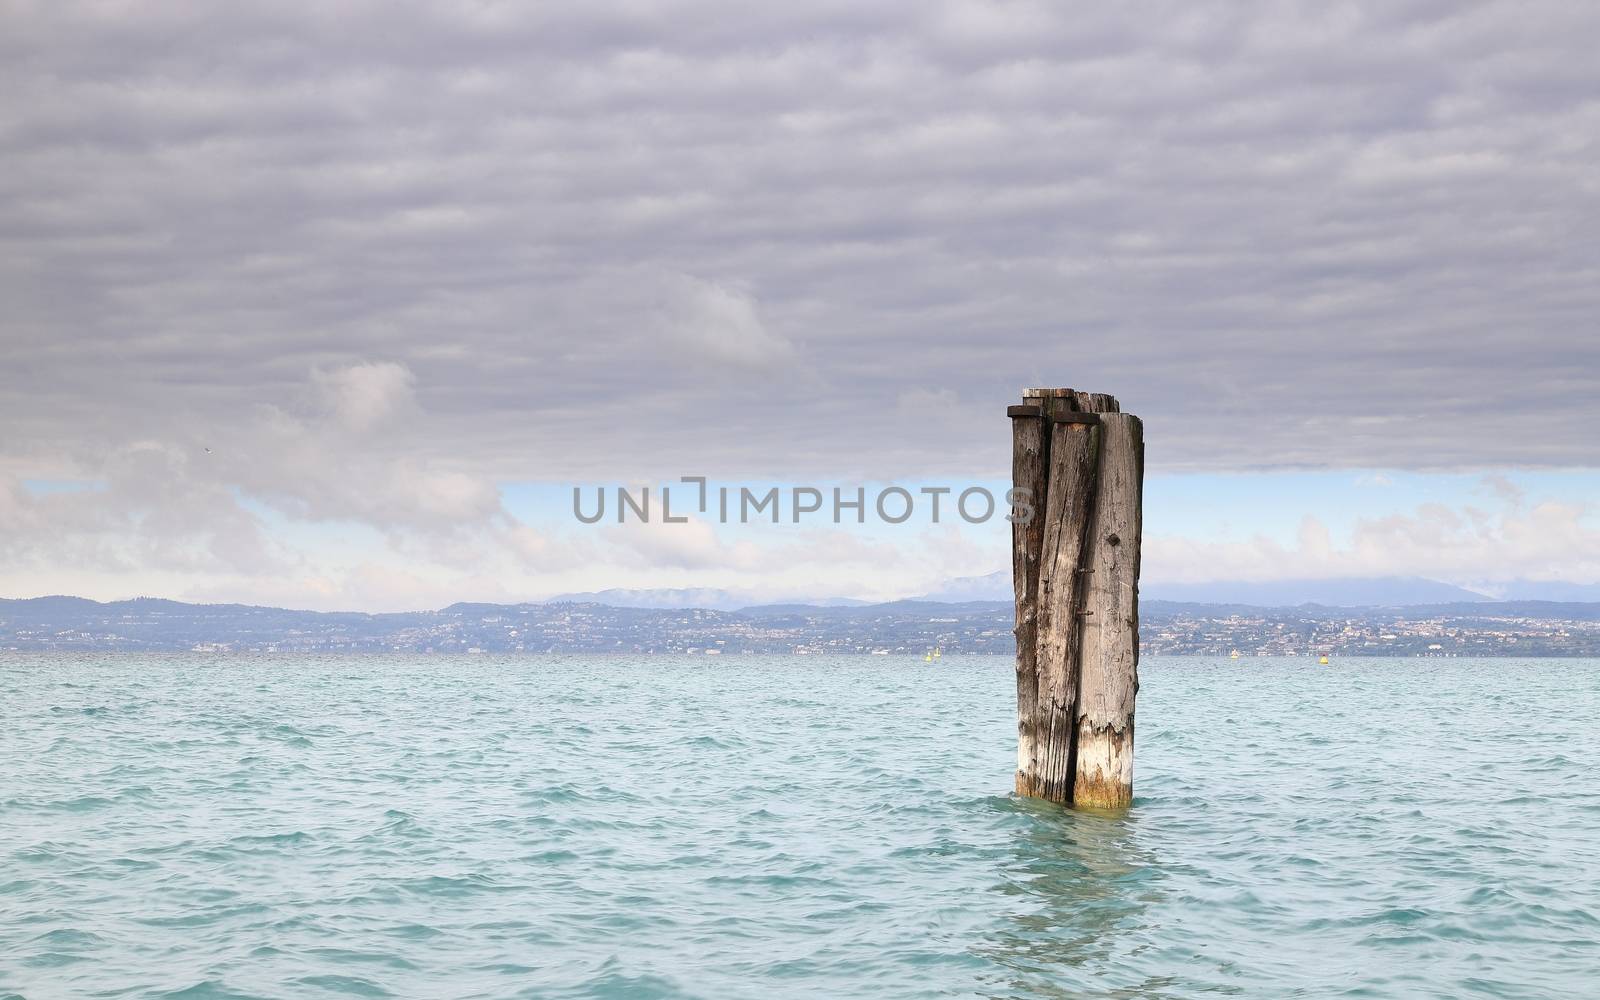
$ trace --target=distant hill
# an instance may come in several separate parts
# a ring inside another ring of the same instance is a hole
[[[1216,582],[1181,584],[1150,582],[1141,585],[1141,594],[1149,599],[1265,607],[1294,607],[1308,603],[1339,607],[1388,607],[1470,601],[1493,601],[1492,597],[1449,584],[1423,578],[1344,578],[1323,580],[1299,579],[1263,582]],[[1010,569],[985,575],[952,579],[919,599],[936,601],[1013,600],[1013,588]],[[1542,594],[1520,593],[1505,595],[1552,599]],[[1554,598],[1600,600],[1600,587],[1595,587],[1593,596],[1586,598]]]
[[[936,589],[915,599],[929,601],[952,602],[985,601],[1010,601],[1014,599],[1012,575],[1009,568],[985,575],[951,579]]]
[[[644,608],[702,608],[730,610],[753,602],[724,590],[700,588],[656,589],[625,589],[614,588],[599,591],[567,593],[550,597],[538,603],[594,603],[617,607]]]
[[[1141,617],[1145,619],[1164,619],[1181,615],[1202,618],[1222,618],[1233,616],[1293,617],[1314,620],[1343,620],[1352,618],[1391,619],[1461,619],[1481,622],[1506,618],[1523,618],[1545,621],[1600,622],[1600,602],[1506,601],[1478,600],[1448,603],[1387,606],[1343,606],[1309,603],[1291,607],[1270,607],[1239,603],[1169,601],[1140,598]]]
[[[1240,604],[1261,607],[1293,607],[1310,604],[1338,607],[1393,607],[1463,602],[1489,602],[1492,597],[1453,585],[1423,578],[1377,578],[1299,579],[1259,582],[1216,582],[1181,584],[1152,582],[1141,586],[1141,595],[1151,599],[1222,604]]]
[[[917,652],[943,645],[975,652],[1012,652],[1008,604],[955,605],[905,602],[868,606],[828,607],[800,604],[761,606],[738,611],[709,608],[639,608],[573,601],[510,604],[458,603],[436,611],[381,614],[313,612],[241,605],[198,605],[167,601],[135,600],[102,603],[81,599],[55,597],[0,601],[0,650],[47,650],[327,652],[718,652],[785,653],[798,651]]]
[[[1002,609],[1008,614],[1012,613],[1013,602],[1009,597],[1005,602],[991,601],[948,602],[913,599],[872,604],[857,602],[849,605],[787,604],[754,605],[740,609],[744,613],[755,615],[782,613],[826,614],[830,618],[841,620],[868,620],[886,615],[906,614],[947,615],[954,614],[993,613]]]
[[[697,608],[732,610],[760,603],[753,595],[736,593],[721,589],[697,588],[654,589],[615,589],[561,594],[547,599],[539,603],[594,603],[617,607],[674,609]],[[868,603],[848,598],[822,598],[802,602],[812,606],[854,606]]]
[[[508,604],[460,603],[435,611],[378,614],[302,611],[234,604],[202,605],[152,599],[103,603],[68,596],[0,601],[0,650],[42,650],[475,653],[482,652],[661,653],[925,652],[1014,653],[1012,600],[947,602],[913,600],[835,607],[798,603],[754,605],[737,609],[624,607],[584,601]],[[1140,637],[1150,655],[1230,655],[1234,650],[1255,654],[1600,656],[1600,603],[1470,601],[1391,607],[1342,607],[1308,603],[1290,608],[1145,599],[1141,603]]]

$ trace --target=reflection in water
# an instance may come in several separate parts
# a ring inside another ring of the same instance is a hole
[[[994,996],[1095,997],[1162,997],[1178,983],[1170,976],[1140,975],[1136,958],[1146,933],[1146,911],[1161,900],[1163,876],[1154,859],[1139,845],[1137,809],[1121,816],[1079,812],[1037,800],[1015,796],[991,801],[1014,820],[1013,836],[995,888],[1009,919],[974,951],[1009,973]]]

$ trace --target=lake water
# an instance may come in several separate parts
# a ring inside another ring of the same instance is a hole
[[[0,997],[954,997],[1581,997],[1600,991],[1600,661],[1571,661],[1151,659],[1142,666],[1135,807],[1115,819],[1013,798],[1014,698],[1010,661],[999,658],[464,658],[98,657],[3,654],[0,674]]]

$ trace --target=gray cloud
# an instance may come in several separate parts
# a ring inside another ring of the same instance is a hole
[[[1000,408],[1025,384],[1068,384],[1112,391],[1148,419],[1152,467],[1600,465],[1592,397],[1600,356],[1595,262],[1600,13],[1583,4],[1235,4],[823,3],[785,11],[737,3],[532,5],[336,4],[86,6],[9,2],[0,47],[0,344],[0,408],[9,454],[63,454],[92,471],[134,441],[259,435],[260,407],[294,408],[310,373],[369,364],[377,403],[396,372],[428,418],[387,444],[461,487],[429,494],[441,505],[477,503],[467,481],[692,472],[755,474],[1003,473],[1008,429]],[[427,500],[385,501],[381,476],[366,498],[299,484],[296,462],[276,457],[231,474],[234,485],[382,520],[428,517]],[[374,411],[355,409],[317,427],[345,435]],[[262,448],[311,447],[291,434]]]

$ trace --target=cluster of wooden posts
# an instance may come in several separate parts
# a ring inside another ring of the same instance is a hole
[[[1065,389],[1030,389],[1023,392],[1023,404],[1007,409],[1012,420],[1014,488],[1031,495],[1032,517],[1013,522],[1013,568],[1016,614],[1018,719],[1017,792],[1082,807],[1113,809],[1128,806],[1132,797],[1134,717],[1138,652],[1138,584],[1142,521],[1143,435],[1140,418],[1122,412],[1113,396]]]

